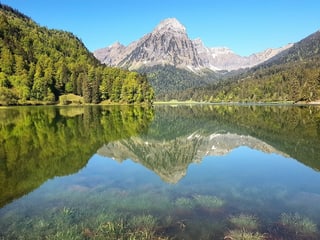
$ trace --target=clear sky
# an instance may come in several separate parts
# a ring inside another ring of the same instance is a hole
[[[200,37],[206,46],[211,47],[225,46],[230,48],[235,52],[244,56],[270,48],[274,48],[298,41],[320,29],[320,0],[185,0],[0,0],[1,3],[9,5],[35,20],[38,24],[50,28],[59,29],[72,32],[80,38],[90,51],[110,45],[117,41],[127,45],[153,30],[160,21],[166,18],[175,17],[186,27],[188,35],[192,39]]]

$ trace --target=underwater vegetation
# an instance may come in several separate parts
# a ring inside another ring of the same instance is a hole
[[[317,227],[315,223],[310,219],[306,217],[302,216],[298,213],[293,213],[295,214],[289,213],[282,213],[280,217],[280,223],[282,226],[284,228],[289,232],[295,235],[308,236],[312,236],[316,234],[317,232]]]
[[[153,230],[156,226],[156,218],[149,214],[147,215],[143,215],[133,216],[133,217],[130,221],[130,225],[137,229],[149,230]]]
[[[83,234],[86,238],[92,239],[96,239],[121,240],[128,240],[126,239],[135,240],[167,240],[170,238],[159,236],[157,235],[155,230],[156,226],[156,219],[151,215],[141,215],[132,217],[129,221],[124,221],[123,219],[117,220],[119,221],[108,222],[101,224],[96,231],[92,231],[86,228]]]
[[[175,206],[178,208],[185,209],[190,209],[194,208],[195,204],[194,200],[189,198],[183,197],[179,197],[181,198],[177,198],[175,202]]]
[[[205,195],[196,195],[191,198],[185,197],[180,197],[176,199],[175,203],[175,207],[187,210],[188,209],[192,209],[197,206],[198,207],[204,208],[208,210],[216,210],[221,208],[225,203],[225,201],[215,196]]]
[[[221,208],[225,203],[225,201],[215,196],[205,195],[195,195],[194,198],[196,202],[197,205],[203,208],[210,210],[216,210]]]
[[[253,216],[254,215],[249,215],[241,213],[240,215],[234,216],[230,216],[229,219],[230,223],[236,228],[238,229],[242,229],[250,231],[257,230],[259,226],[257,217]]]
[[[259,225],[257,216],[241,213],[238,215],[233,215],[229,217],[229,221],[235,229],[231,230],[228,231],[224,238],[226,240],[261,240],[266,239],[266,235],[261,233],[257,232]]]
[[[256,232],[249,232],[243,229],[237,229],[235,230],[230,230],[224,238],[224,240],[262,240],[266,239],[264,234],[263,234]]]

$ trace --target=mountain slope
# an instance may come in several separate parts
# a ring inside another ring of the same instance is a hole
[[[319,57],[320,55],[320,31],[317,31],[298,42],[294,44],[291,48],[284,51],[280,54],[277,55],[265,62],[262,66],[265,67],[277,64],[284,64],[290,62],[297,62],[311,59],[315,57]]]
[[[61,95],[71,93],[82,96],[84,102],[93,103],[98,103],[104,100],[119,102],[151,102],[153,97],[153,92],[145,76],[125,70],[107,67],[103,66],[84,45],[76,36],[68,32],[48,29],[37,24],[30,18],[8,6],[0,4],[0,105],[6,105],[40,103],[55,103]]]
[[[177,67],[195,69],[203,67],[201,60],[198,55],[193,43],[188,37],[184,26],[174,18],[170,18],[161,22],[151,33],[147,34],[137,41],[134,42],[125,47],[117,43],[103,50],[98,50],[93,53],[98,59],[104,63],[113,65],[114,66],[124,67],[130,69],[137,69],[142,66],[149,66],[170,64]]]
[[[109,66],[115,66],[127,69],[134,70],[133,69],[146,74],[152,86],[154,87],[157,99],[166,99],[166,95],[175,95],[181,91],[196,87],[205,87],[213,83],[224,75],[225,72],[233,70],[249,68],[261,63],[292,46],[290,44],[281,48],[275,49],[268,49],[262,52],[245,57],[236,54],[227,48],[209,48],[204,45],[200,39],[191,40],[188,36],[186,29],[179,21],[174,18],[170,18],[162,21],[152,32],[147,34],[138,40],[126,46],[117,42],[111,46],[94,51],[94,56],[103,63]]]
[[[203,100],[202,96],[209,96],[204,100],[219,101],[238,101],[243,102],[247,101],[251,102],[264,101],[288,101],[297,102],[301,101],[308,102],[320,101],[320,31],[318,31],[296,43],[290,48],[284,51],[265,62],[231,78],[201,89],[188,90],[188,95],[197,100]],[[181,100],[187,93],[180,93]],[[180,98],[176,94],[174,98]]]

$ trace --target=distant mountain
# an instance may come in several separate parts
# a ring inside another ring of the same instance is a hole
[[[241,56],[235,53],[231,49],[224,47],[217,47],[211,48],[205,47],[200,38],[193,41],[195,45],[198,52],[206,67],[213,70],[226,70],[228,71],[241,69],[250,68],[264,62],[280,53],[285,50],[290,48],[294,44],[288,44],[282,47],[274,49],[270,48],[258,53],[255,53],[248,56]]]
[[[260,53],[254,54],[247,57],[243,57],[236,54],[227,48],[209,48],[205,46],[200,39],[192,40],[188,37],[186,29],[176,18],[170,18],[162,21],[152,32],[147,34],[140,39],[126,46],[122,45],[118,42],[108,47],[94,51],[95,57],[102,62],[110,66],[116,66],[131,69],[138,69],[142,67],[160,65],[170,65],[196,72],[205,69],[209,69],[213,71],[224,70],[234,70],[242,68],[246,68],[254,66],[267,60],[291,46],[290,44],[281,48],[275,49],[268,49]]]
[[[275,49],[268,49],[262,52],[243,57],[235,53],[230,49],[223,47],[210,48],[205,46],[200,39],[191,40],[187,34],[186,28],[175,18],[170,18],[162,21],[152,32],[147,34],[138,40],[133,42],[127,46],[125,46],[117,42],[111,46],[94,51],[94,56],[103,63],[109,66],[114,66],[145,73],[154,89],[158,99],[168,99],[168,94],[174,97],[178,93],[187,89],[195,88],[199,87],[203,88],[215,82],[228,71],[253,67],[273,57],[279,53],[291,47],[290,44],[281,48]]]
[[[285,50],[266,61],[250,69],[218,83],[199,89],[194,89],[186,93],[180,93],[180,97],[188,95],[188,98],[192,98],[196,100],[203,100],[202,96],[206,96],[211,101],[255,102],[260,101],[281,101],[304,102],[315,102],[320,103],[320,31],[318,31],[294,44],[289,48]],[[179,98],[176,93],[173,97]]]

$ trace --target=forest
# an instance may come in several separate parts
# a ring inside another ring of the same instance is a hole
[[[59,30],[51,30],[45,27],[41,27],[28,17],[14,9],[8,6],[0,4],[0,105],[10,105],[40,103],[45,103],[49,104],[56,103],[61,95],[72,93],[79,96],[82,96],[85,103],[99,103],[103,101],[132,104],[133,103],[152,103],[154,96],[153,90],[147,79],[146,75],[115,68],[107,67],[99,63],[97,59],[89,52],[80,39],[71,33]]]
[[[184,91],[168,93],[166,98],[172,98],[180,100],[190,100],[210,102],[308,102],[320,100],[320,58],[317,60],[312,60],[302,63],[292,63],[276,65],[266,68],[262,67],[254,71],[216,82],[208,86],[195,88],[190,88]]]

